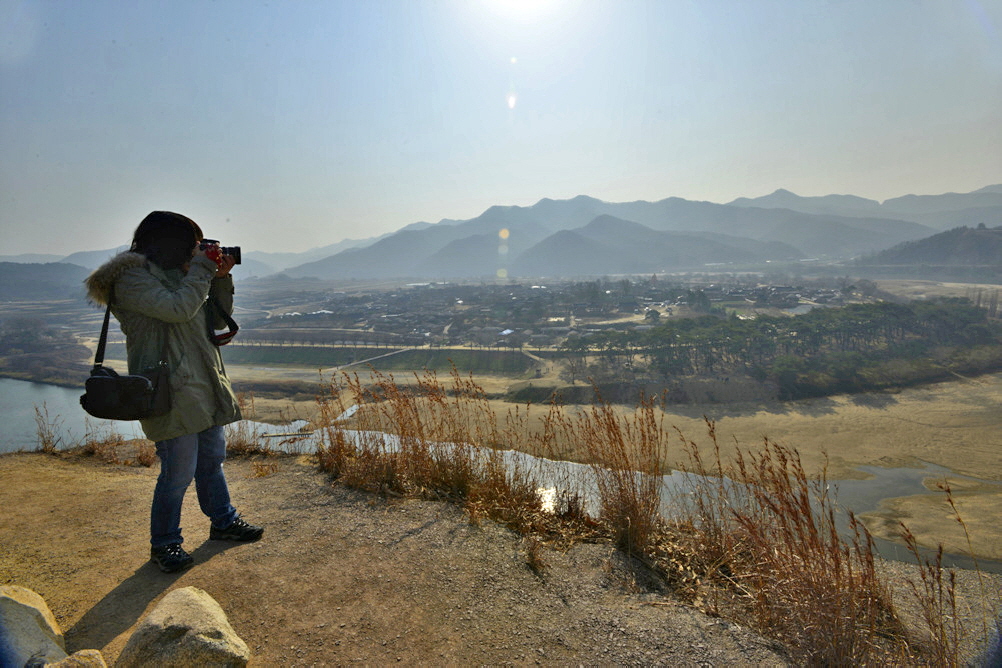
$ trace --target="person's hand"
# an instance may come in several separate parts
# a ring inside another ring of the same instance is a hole
[[[231,270],[236,264],[234,256],[225,255],[221,255],[219,262],[217,264],[219,268],[215,274],[215,278],[223,278],[229,275]]]

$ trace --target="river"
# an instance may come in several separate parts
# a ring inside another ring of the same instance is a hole
[[[83,391],[79,388],[68,388],[7,378],[0,378],[0,415],[3,421],[3,427],[0,438],[0,453],[37,449],[39,445],[37,435],[36,410],[47,412],[50,424],[54,426],[61,439],[60,448],[71,447],[83,440],[87,433],[102,430],[114,429],[126,437],[143,437],[139,422],[121,422],[96,419],[86,414],[79,404],[79,398]]]

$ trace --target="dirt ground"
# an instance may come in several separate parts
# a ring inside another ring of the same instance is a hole
[[[117,657],[137,622],[171,589],[193,585],[215,597],[253,653],[251,665],[547,665],[785,665],[782,648],[737,624],[704,615],[644,586],[650,581],[643,568],[603,545],[581,545],[565,553],[546,550],[540,575],[529,568],[522,539],[491,523],[472,524],[459,510],[444,503],[384,500],[333,485],[303,458],[287,457],[258,462],[240,458],[226,463],[234,503],[249,520],[267,527],[262,541],[243,545],[207,541],[209,527],[190,490],[184,509],[185,546],[197,560],[195,566],[182,574],[163,574],[148,561],[148,505],[158,470],[103,464],[92,458],[22,453],[0,456],[0,582],[30,587],[45,598],[63,629],[68,650],[99,648],[110,663]],[[987,619],[982,601],[996,611],[1001,581],[989,575],[981,584],[972,572],[960,572],[961,611],[972,629],[972,644]],[[904,580],[917,577],[911,566],[886,564],[888,577],[906,611],[909,598]]]

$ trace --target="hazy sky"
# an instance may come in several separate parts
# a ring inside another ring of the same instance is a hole
[[[128,242],[137,222],[152,209],[174,209],[195,218],[209,235],[248,250],[292,251],[390,232],[415,221],[474,217],[493,204],[529,205],[544,197],[563,199],[584,193],[607,201],[657,200],[672,196],[721,202],[785,188],[802,195],[849,193],[880,200],[911,193],[967,192],[1002,181],[1002,0],[673,1],[609,0],[188,1],[0,0],[0,254],[97,250]]]

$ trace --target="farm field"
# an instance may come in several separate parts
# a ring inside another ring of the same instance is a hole
[[[899,280],[882,279],[875,282],[881,290],[906,299],[930,299],[940,297],[968,297],[972,291],[981,290],[989,294],[1001,290],[1002,286],[995,284],[982,284],[899,279]]]

